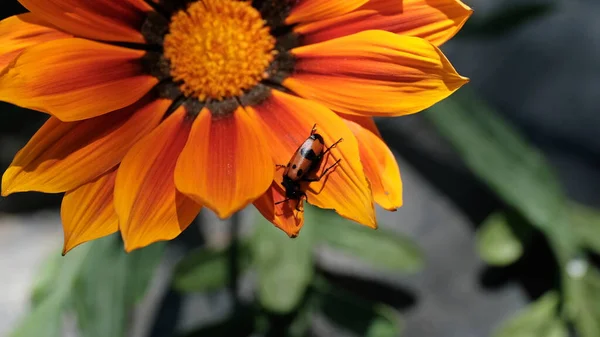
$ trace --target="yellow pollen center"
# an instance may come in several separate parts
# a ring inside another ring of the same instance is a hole
[[[172,16],[169,31],[164,40],[164,55],[170,62],[170,72],[174,80],[180,83],[181,90],[188,97],[195,97],[202,101],[209,98],[219,100],[229,97],[242,95],[244,91],[252,88],[267,76],[266,70],[275,56],[275,40],[258,11],[250,5],[250,1],[214,0],[201,0],[193,3],[185,10],[181,10]]]

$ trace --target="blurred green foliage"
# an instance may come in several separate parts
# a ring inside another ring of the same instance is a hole
[[[564,322],[555,316],[560,300],[559,295],[555,292],[549,292],[528,307],[520,312],[514,317],[510,319],[494,333],[493,337],[568,337],[568,332]]]
[[[49,258],[43,269],[33,290],[31,312],[10,336],[15,337],[30,337],[34,336],[55,337],[63,336],[62,329],[63,319],[67,313],[75,314],[81,337],[127,336],[128,313],[135,303],[143,297],[163,252],[164,244],[159,244],[128,254],[124,252],[119,238],[114,235],[82,245],[62,258],[59,252]]]
[[[251,236],[239,239],[237,253],[238,266],[235,270],[230,268],[232,250],[203,248],[194,251],[181,261],[176,268],[174,287],[181,292],[209,292],[228,287],[232,276],[228,272],[242,273],[250,269],[257,273],[256,303],[243,303],[246,313],[242,315],[236,315],[216,326],[209,326],[210,331],[217,328],[236,336],[249,327],[261,333],[268,333],[272,328],[269,324],[277,317],[290,316],[288,332],[290,336],[307,336],[313,319],[322,315],[338,328],[348,330],[359,336],[399,336],[401,329],[398,312],[390,306],[349,291],[322,272],[315,262],[315,252],[318,247],[325,246],[338,250],[381,271],[396,273],[415,273],[423,267],[423,257],[419,248],[409,239],[399,234],[381,230],[375,231],[341,218],[334,213],[307,206],[305,210],[306,225],[297,239],[292,240],[260,216]],[[210,336],[205,327],[200,327],[188,336]],[[231,332],[232,326],[240,327],[235,333]]]
[[[517,227],[511,225],[511,220],[506,212],[497,212],[490,215],[481,225],[477,232],[476,237],[477,250],[482,259],[487,263],[494,266],[504,266],[512,264],[520,258],[524,251],[523,244],[515,232],[517,230],[521,228],[529,228],[525,226]]]
[[[256,271],[255,302],[240,302],[230,316],[181,334],[181,336],[243,336],[253,332],[268,333],[273,330],[272,322],[282,317],[288,317],[288,336],[306,336],[314,319],[324,317],[336,328],[349,331],[358,336],[399,336],[401,332],[400,316],[397,310],[389,305],[347,289],[334,278],[329,277],[315,262],[315,251],[325,245],[372,266],[372,270],[390,273],[414,273],[420,270],[424,263],[421,251],[411,240],[399,234],[381,230],[375,231],[341,218],[334,213],[307,206],[305,212],[307,225],[298,238],[292,240],[258,215],[252,235],[231,241],[238,249],[201,247],[187,254],[176,266],[173,278],[173,288],[182,293],[208,293],[230,287],[232,281],[250,271]],[[50,257],[42,269],[32,295],[32,311],[10,337],[49,336],[61,336],[64,314],[74,314],[81,337],[127,336],[132,308],[142,297],[162,256],[164,244],[156,244],[129,254],[124,253],[119,238],[112,236],[82,245],[62,258],[59,253]],[[377,273],[370,273],[366,284],[377,284]]]
[[[566,197],[555,174],[540,152],[527,143],[512,127],[468,89],[464,89],[429,110],[426,115],[438,129],[453,145],[469,168],[499,196],[509,207],[509,213],[493,213],[478,230],[477,245],[480,257],[492,265],[507,265],[515,262],[523,255],[532,231],[537,230],[545,236],[555,256],[560,281],[558,289],[542,298],[520,316],[512,320],[498,336],[567,336],[563,321],[573,325],[581,337],[600,337],[600,280],[598,272],[586,254],[586,248],[598,252],[598,232],[600,228],[600,214],[595,210],[574,204]]]
[[[214,291],[223,287],[230,280],[230,274],[228,249],[212,249],[200,248],[188,254],[183,261],[180,262],[175,271],[175,288],[187,291]],[[250,249],[248,240],[240,241],[238,272],[242,273],[246,271],[250,263]]]

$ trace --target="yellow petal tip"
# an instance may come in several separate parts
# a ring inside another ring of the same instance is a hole
[[[378,227],[377,221],[375,217],[375,213],[371,214],[370,214],[368,218],[355,218],[344,216],[342,214],[342,218],[343,217],[356,222],[362,225],[373,229],[377,229]],[[341,214],[339,212],[337,213],[341,215]]]
[[[27,192],[32,190],[28,188],[16,188],[13,186],[9,185],[9,187],[5,187],[3,186],[0,194],[2,195],[0,196],[6,197],[12,194],[22,192]]]
[[[130,253],[135,250],[142,248],[144,246],[140,245],[128,244],[126,241],[124,245],[124,250],[126,253]]]
[[[5,197],[15,192],[13,190],[11,187],[11,184],[9,184],[9,180],[7,177],[8,169],[4,174],[2,178],[2,184],[1,182],[0,192],[1,196]]]
[[[61,254],[63,256],[64,256],[78,246],[86,242],[88,241],[83,242],[79,242],[73,243],[74,242],[65,241]]]
[[[142,248],[152,243],[152,242],[147,242],[145,243],[141,242],[138,238],[131,238],[133,237],[126,238],[126,237],[123,232],[121,235],[123,242],[124,246],[123,248],[126,253],[130,253],[135,250]],[[158,241],[160,240],[155,240],[154,242]]]
[[[67,244],[69,243],[65,242],[61,255],[64,256],[74,248],[78,245]]]
[[[383,200],[379,200],[378,203],[379,206],[387,211],[394,212],[399,211],[397,210],[403,206],[402,202],[398,203],[390,202],[386,200],[383,203]]]
[[[469,16],[475,11],[469,6],[461,1],[457,1],[461,6],[463,9],[469,13]]]
[[[215,213],[220,220],[225,220],[229,218],[235,213],[243,208],[245,206],[240,207],[220,208],[206,206],[208,207]]]
[[[164,241],[168,241],[176,237],[176,236],[155,237],[151,239],[147,238],[131,238],[131,237],[126,240],[122,233],[122,237],[124,244],[124,250],[126,253],[130,253],[136,250],[144,248],[154,243]]]
[[[206,199],[196,195],[188,195],[187,196],[193,199],[197,203],[203,205],[208,208],[217,215],[220,220],[225,220],[231,217],[235,213],[240,211],[253,202],[260,196],[254,196],[248,199],[243,202],[236,203],[235,205],[226,205],[228,206],[220,205],[218,206],[214,204],[214,201]]]
[[[288,235],[289,238],[294,239],[298,237],[300,232],[301,226],[296,227],[291,230],[290,229],[289,227],[274,225],[275,227],[281,230]]]

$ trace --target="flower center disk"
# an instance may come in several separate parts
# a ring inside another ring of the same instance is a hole
[[[174,80],[180,84],[180,88],[187,97],[195,97],[202,101],[209,99],[221,100],[230,97],[239,96],[256,85],[268,75],[266,71],[276,52],[274,48],[276,41],[258,11],[247,1],[213,0],[202,0],[191,3],[186,10],[181,10],[172,16],[169,31],[164,40],[164,55],[170,62],[170,73]]]

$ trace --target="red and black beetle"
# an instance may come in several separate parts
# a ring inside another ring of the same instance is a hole
[[[339,143],[344,139],[341,138],[329,147],[325,147],[323,138],[320,134],[316,133],[316,123],[313,127],[309,136],[300,146],[295,152],[287,165],[277,165],[278,168],[285,168],[283,176],[282,184],[285,190],[285,199],[276,203],[279,204],[291,200],[299,201],[295,209],[299,211],[300,202],[302,198],[307,198],[306,191],[310,182],[320,181],[332,169],[340,163],[341,159],[339,159],[323,171],[320,176],[316,175],[321,166],[324,156]]]

